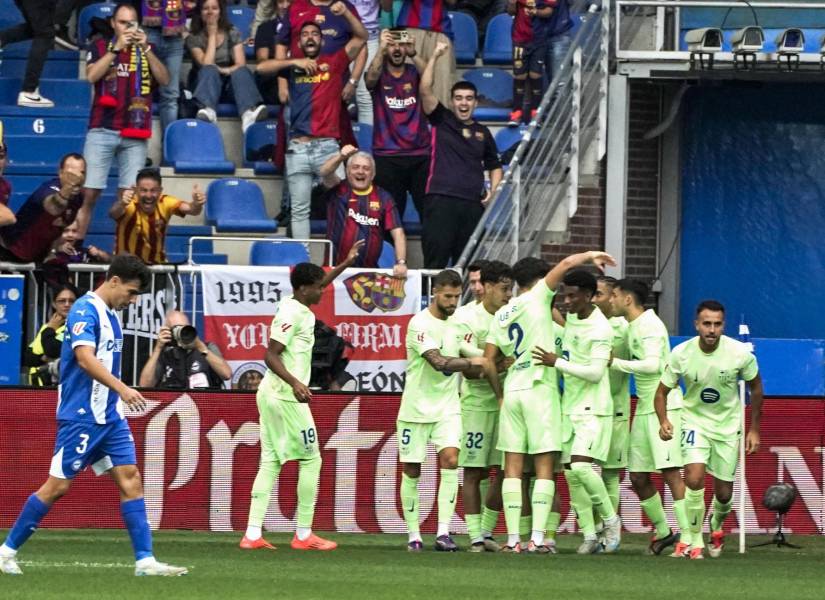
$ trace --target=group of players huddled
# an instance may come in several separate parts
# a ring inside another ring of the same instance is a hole
[[[555,477],[563,471],[583,538],[578,553],[617,552],[621,538],[619,481],[625,467],[655,532],[649,548],[654,555],[675,544],[672,556],[700,559],[704,556],[705,471],[715,476],[709,555],[719,557],[724,544],[723,521],[732,508],[733,483],[742,432],[738,380],[747,381],[751,392],[751,421],[745,444],[748,453],[757,452],[763,391],[756,361],[748,346],[723,335],[725,310],[717,301],[702,301],[696,311],[697,336],[670,350],[668,332],[653,310],[644,308],[649,290],[641,281],[598,277],[578,266],[592,265],[599,270],[615,261],[602,251],[570,255],[553,268],[538,258],[524,258],[512,266],[493,260],[476,267],[475,301],[458,309],[463,283],[457,271],[445,270],[434,276],[432,304],[410,320],[406,337],[407,377],[397,421],[398,453],[403,467],[400,496],[411,552],[421,551],[418,482],[429,442],[437,449],[439,468],[436,551],[458,551],[448,529],[458,497],[458,467],[464,467],[463,498],[471,552],[553,553],[560,516]],[[137,257],[119,254],[111,263],[105,282],[75,302],[69,313],[62,352],[55,450],[46,482],[28,498],[0,550],[0,573],[21,574],[16,554],[59,498],[68,492],[75,475],[91,465],[97,474],[108,473],[120,490],[122,516],[134,548],[137,575],[177,576],[188,570],[155,560],[135,449],[123,406],[144,409],[145,398],[120,380],[122,332],[118,313],[147,289],[151,273]],[[268,368],[257,394],[261,447],[260,466],[252,488],[248,527],[239,546],[244,549],[275,549],[261,534],[273,485],[286,461],[298,461],[296,530],[290,546],[298,550],[334,550],[337,544],[312,532],[321,465],[318,435],[310,408],[310,380],[315,319],[310,307],[320,301],[323,289],[355,261],[364,242],[357,242],[342,263],[329,272],[309,262],[296,265],[289,276],[294,294],[281,302],[272,323],[265,361]],[[661,497],[649,476],[660,471],[672,494],[677,532],[669,527]],[[492,537],[502,506],[508,535],[501,546]],[[638,401],[631,427],[628,375],[634,376]],[[494,466],[499,472],[491,483],[490,471]],[[530,540],[522,547],[522,529]]]
[[[556,553],[555,535],[561,521],[555,477],[563,472],[583,539],[577,553],[617,552],[621,541],[620,480],[624,468],[655,531],[648,552],[657,555],[673,545],[672,557],[704,558],[705,471],[715,476],[709,554],[718,558],[724,545],[723,523],[732,507],[733,484],[742,432],[738,380],[746,381],[751,393],[751,421],[745,444],[748,454],[758,451],[762,388],[755,357],[747,345],[723,335],[725,313],[722,304],[708,299],[697,306],[695,324],[698,335],[671,350],[667,328],[652,309],[645,309],[649,290],[642,281],[598,276],[580,267],[591,264],[598,270],[615,262],[608,254],[594,251],[568,256],[552,269],[543,259],[523,258],[511,267],[499,261],[481,261],[470,273],[476,301],[457,309],[463,282],[455,271],[446,270],[435,276],[432,304],[410,321],[406,341],[409,368],[397,424],[399,455],[403,468],[400,496],[409,535],[408,550],[422,551],[418,511],[418,480],[428,441],[437,448],[440,473],[435,550],[458,551],[448,529],[458,492],[457,467],[464,467],[463,498],[471,552]],[[659,471],[671,491],[677,531],[669,526],[662,499],[650,476]],[[500,545],[492,537],[503,506],[507,541]],[[630,374],[634,377],[638,400],[631,426]],[[490,482],[491,467],[499,474]]]

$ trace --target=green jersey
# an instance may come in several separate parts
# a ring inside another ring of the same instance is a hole
[[[738,379],[753,380],[758,374],[757,362],[748,345],[723,335],[714,351],[707,354],[700,349],[698,336],[674,347],[661,379],[663,384],[671,388],[677,387],[680,378],[684,382],[686,389],[682,414],[682,429],[699,429],[706,437],[719,440],[737,439],[741,434],[742,427],[738,389]]]
[[[572,313],[567,314],[563,344],[565,361],[577,365],[588,366],[595,360],[609,361],[613,331],[608,320],[598,308],[594,307],[592,312],[585,320]],[[564,374],[565,386],[562,405],[563,415],[583,414],[613,416],[613,403],[610,388],[608,369],[605,368],[601,378],[595,383],[580,378],[559,368]]]
[[[458,392],[458,378],[456,374],[436,371],[423,356],[427,351],[438,350],[444,357],[458,357],[458,342],[452,326],[451,319],[443,320],[436,318],[427,307],[409,321],[406,338],[407,365],[405,386],[402,397],[398,420],[415,423],[436,423],[448,416],[460,414],[460,408]]]
[[[305,385],[309,384],[311,373],[312,355],[315,339],[314,334],[315,316],[310,309],[290,296],[280,302],[270,328],[270,339],[283,344],[285,348],[280,356],[286,370]],[[290,386],[268,368],[260,386],[269,394],[281,400],[297,402]]]
[[[465,305],[459,308],[450,319],[463,356],[481,356],[486,345],[489,329],[494,316],[485,309],[482,302]],[[472,379],[462,378],[460,399],[462,407],[478,411],[493,412],[499,409],[498,402],[492,389],[486,379]]]
[[[608,375],[613,404],[614,420],[629,420],[630,408],[629,374],[614,370],[609,370]],[[628,340],[628,321],[623,317],[613,317],[608,320],[613,332],[611,343],[611,351],[613,358],[626,359],[630,356]]]
[[[638,401],[636,407],[636,415],[650,414],[654,412],[654,402],[655,394],[662,376],[662,372],[670,359],[670,345],[669,336],[665,325],[652,309],[648,309],[629,324],[629,341],[631,356],[631,360],[623,363],[621,361],[614,363],[621,371],[633,373],[635,382]],[[668,395],[667,404],[668,410],[682,409],[682,401],[681,392],[677,388]],[[640,373],[633,363],[655,359],[656,363],[655,372],[649,373]]]
[[[557,389],[555,369],[535,364],[531,352],[536,346],[551,352],[555,345],[551,305],[555,293],[547,287],[546,282],[542,278],[532,288],[517,297],[496,312],[487,340],[496,345],[505,356],[514,358],[514,363],[508,370],[504,385],[504,392],[531,390],[536,382],[550,383],[551,389]]]

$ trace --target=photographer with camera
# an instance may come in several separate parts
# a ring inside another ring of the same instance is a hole
[[[139,383],[140,387],[155,387],[168,389],[223,388],[223,381],[230,380],[232,373],[231,368],[223,358],[217,346],[213,343],[205,343],[199,338],[197,330],[191,325],[187,316],[180,311],[172,310],[167,313],[165,322],[158,332],[156,344],[140,375]]]
[[[71,307],[79,295],[77,290],[73,285],[66,284],[55,288],[52,303],[54,311],[50,319],[40,329],[30,344],[25,350],[23,361],[24,366],[29,368],[29,383],[33,386],[48,386],[57,385],[59,377],[59,365],[62,345],[66,327],[66,319]]]

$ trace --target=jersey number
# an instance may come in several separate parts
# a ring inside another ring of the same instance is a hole
[[[88,443],[90,436],[84,433],[79,434],[80,440],[80,445],[75,449],[78,454],[83,454],[86,452]]]
[[[406,428],[402,430],[401,437],[401,441],[404,446],[406,446],[410,444],[411,440],[411,430],[408,428]]]
[[[681,430],[681,445],[688,445],[693,446],[695,443],[695,430]]]
[[[510,341],[515,343],[514,352],[514,356],[516,360],[524,353],[519,350],[520,345],[523,340],[524,333],[521,327],[518,323],[512,323],[508,329],[508,336]]]
[[[301,430],[301,434],[303,438],[304,445],[314,444],[316,441],[316,433],[314,428],[310,428],[305,430]]]
[[[465,446],[469,449],[481,449],[484,437],[483,432],[467,432],[467,440]]]

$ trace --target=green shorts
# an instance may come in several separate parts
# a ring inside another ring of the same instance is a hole
[[[461,417],[458,413],[446,417],[439,422],[417,423],[397,420],[397,430],[399,461],[403,463],[410,463],[419,464],[424,463],[426,459],[428,442],[432,443],[438,452],[445,448],[460,448],[462,428]]]
[[[630,439],[630,421],[623,417],[618,419],[614,416],[613,418],[611,440],[607,458],[602,467],[608,469],[621,469],[627,467],[628,463],[628,455]]]
[[[562,454],[562,464],[568,464],[572,456],[585,456],[602,463],[607,459],[611,439],[613,416],[583,415],[575,414],[573,415],[564,415],[562,437],[563,441]]]
[[[288,461],[310,459],[320,454],[317,430],[308,404],[274,398],[260,389],[256,397],[260,418],[261,462],[277,462],[282,464]]]
[[[668,418],[673,426],[673,439],[664,442],[659,436],[660,423],[655,412],[636,416],[633,421],[630,437],[630,446],[628,466],[629,471],[633,473],[653,472],[671,468],[681,468],[683,464],[682,451],[680,447],[681,423],[681,409],[668,411]]]
[[[500,413],[498,447],[500,451],[527,454],[536,454],[561,451],[561,411],[558,396],[549,385],[540,384],[531,389],[505,393],[504,400]]]
[[[499,415],[498,411],[481,411],[462,408],[461,418],[462,422],[462,431],[461,444],[458,463],[460,467],[473,467],[484,468],[495,465],[500,465],[502,461],[501,452],[496,449]]]
[[[685,465],[697,463],[706,465],[707,471],[717,479],[729,482],[734,482],[739,455],[739,439],[718,440],[707,437],[700,429],[682,429],[680,438],[681,442],[682,455]]]

